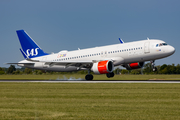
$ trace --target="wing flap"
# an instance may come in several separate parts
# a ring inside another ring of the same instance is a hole
[[[54,66],[55,65],[60,65],[65,66],[65,68],[69,67],[70,66],[83,67],[87,67],[85,68],[92,66],[92,63],[94,62],[90,61],[65,61],[67,62],[63,61],[44,61],[44,65]]]

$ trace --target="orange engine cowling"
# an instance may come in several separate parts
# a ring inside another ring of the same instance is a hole
[[[136,62],[138,63],[133,63],[127,64],[123,67],[126,67],[127,70],[129,70],[141,68],[144,66],[144,62]]]
[[[101,61],[93,64],[92,68],[90,69],[96,74],[104,74],[112,72],[114,68],[113,62],[111,61],[105,60],[107,61]]]

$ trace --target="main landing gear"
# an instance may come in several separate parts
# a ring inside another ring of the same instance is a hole
[[[86,80],[93,80],[93,75],[91,74],[90,73],[91,70],[88,70],[88,73],[85,77]],[[109,78],[114,77],[114,72],[110,72],[112,73],[108,73],[105,75]]]
[[[93,76],[94,75],[90,74],[91,70],[89,68],[88,73],[85,77],[86,80],[93,80]]]
[[[114,77],[114,72],[110,72],[112,73],[108,73],[105,75],[109,78]]]
[[[154,64],[155,61],[153,59],[151,62],[150,60],[153,72],[157,71],[157,67],[155,67],[155,62]]]
[[[93,75],[91,74],[87,74],[85,77],[86,80],[93,80]]]

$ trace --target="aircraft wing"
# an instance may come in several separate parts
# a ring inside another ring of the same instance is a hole
[[[54,61],[48,60],[41,60],[31,59],[27,59],[20,62],[16,63],[5,63],[8,64],[14,64],[19,65],[17,64],[22,65],[20,64],[25,65],[34,65],[34,64],[39,62],[45,65],[53,66],[56,65],[65,66],[65,68],[70,67],[68,66],[73,66],[81,68],[90,68],[92,67],[94,63],[96,63],[100,61],[104,61],[106,59],[98,60],[93,60],[77,61],[72,60],[74,61],[64,61],[52,60]],[[121,63],[125,62],[123,61],[125,60],[121,57],[116,57],[109,60],[112,61],[114,64],[115,66],[118,61],[118,64]]]
[[[50,65],[51,66],[56,65],[71,66],[77,66],[75,67],[85,66],[93,64],[93,61],[67,61],[69,62],[65,61],[46,61],[32,60],[26,60],[26,62],[22,61],[23,62],[13,63],[4,63],[7,64],[12,64],[19,65],[17,64],[28,65],[33,65],[38,62],[44,63],[44,65]]]
[[[73,66],[83,68],[88,68],[92,67],[93,63],[94,62],[96,61],[39,61],[45,64],[44,65],[54,66],[55,65],[61,65],[66,67],[64,68],[70,67],[68,66]]]
[[[80,61],[38,61],[44,63],[44,65],[50,65],[48,66],[58,65],[62,65],[66,67],[72,66],[81,67],[88,68],[92,67],[93,64],[99,62],[99,61],[103,61],[106,59],[101,59],[103,60],[94,60]],[[124,59],[121,57],[115,57],[109,60],[112,61],[116,67],[116,64],[123,64],[124,63]]]

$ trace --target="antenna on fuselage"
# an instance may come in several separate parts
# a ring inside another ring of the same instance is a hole
[[[148,36],[147,39],[148,40],[149,40]]]

